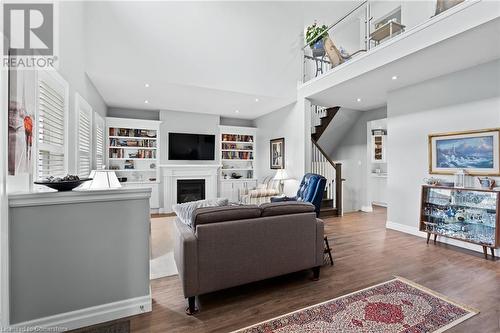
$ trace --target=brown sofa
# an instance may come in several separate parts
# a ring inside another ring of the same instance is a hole
[[[324,230],[323,221],[316,218],[313,204],[301,202],[281,202],[258,205],[199,208],[194,212],[192,228],[176,218],[175,222],[174,245],[174,256],[182,283],[184,295],[188,300],[189,306],[186,311],[189,315],[195,313],[195,296],[284,274],[312,268],[315,280],[319,278],[319,273],[323,260],[323,240]]]

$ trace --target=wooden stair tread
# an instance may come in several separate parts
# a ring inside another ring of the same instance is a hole
[[[321,203],[321,208],[332,208],[333,206],[333,199],[323,199]]]
[[[328,126],[338,111],[339,111],[340,107],[335,107],[329,108],[325,111],[327,111],[327,115],[323,117],[320,118],[320,124],[315,126],[315,132],[311,134],[312,138],[317,141],[321,136]]]
[[[321,207],[319,216],[320,218],[322,217],[333,216],[337,216],[337,209],[335,208],[322,208]]]

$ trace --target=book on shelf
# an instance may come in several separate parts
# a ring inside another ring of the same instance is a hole
[[[131,138],[133,139],[114,138],[110,138],[109,140],[109,144],[110,146],[123,147],[133,147],[131,148],[138,147],[156,147],[156,140],[150,140],[146,139],[138,140]]]
[[[118,128],[110,127],[109,130],[109,135],[112,136],[130,137],[132,138],[136,137],[137,138],[156,138],[157,135],[155,130],[138,129],[124,128]]]
[[[229,134],[222,134],[222,141],[235,142],[253,142],[253,140],[254,140],[252,135],[247,135]]]

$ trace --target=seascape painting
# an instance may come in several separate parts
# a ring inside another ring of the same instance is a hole
[[[499,159],[500,150],[499,145],[500,129],[493,129],[489,130],[482,130],[454,133],[437,134],[429,135],[429,154],[430,158],[429,169],[429,173],[446,174],[452,174],[459,170],[463,170],[472,175],[496,175],[500,174]]]
[[[470,168],[487,169],[493,168],[494,164],[494,153],[493,136],[482,136],[484,137],[479,137],[456,139],[452,139],[436,140],[437,162],[437,166],[443,168],[457,168],[466,169]]]

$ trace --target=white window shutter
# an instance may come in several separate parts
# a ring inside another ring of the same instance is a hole
[[[103,117],[101,117],[96,111],[95,116],[95,158],[96,170],[101,170],[104,165],[104,144],[105,126],[105,122]]]
[[[75,109],[78,116],[77,127],[77,145],[78,149],[77,154],[77,160],[78,176],[82,178],[88,177],[90,173],[92,166],[92,114],[93,114],[91,106],[77,93],[75,96]]]
[[[50,176],[61,177],[67,173],[66,152],[67,108],[68,86],[66,82],[55,72],[42,71],[38,73],[38,85],[37,89],[38,101],[37,130],[38,156],[36,173],[38,178],[46,178]]]

